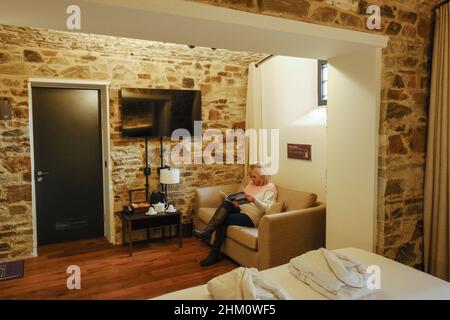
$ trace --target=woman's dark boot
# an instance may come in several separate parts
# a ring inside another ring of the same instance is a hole
[[[213,231],[207,231],[193,230],[193,236],[199,239],[206,241],[211,238]]]
[[[228,213],[227,209],[221,206],[219,207],[218,207],[210,221],[206,227],[203,231],[197,230],[193,230],[193,235],[198,238],[202,240],[210,240],[213,233],[217,228],[220,225],[224,222],[228,214]]]
[[[200,262],[200,265],[203,267],[209,266],[218,263],[220,260],[220,252],[218,249],[214,248],[212,248],[208,256]]]
[[[212,248],[208,256],[200,262],[200,265],[204,267],[207,266],[217,263],[220,261],[220,249],[225,239],[227,230],[227,226],[222,224],[216,230],[216,234],[214,242],[212,246]]]

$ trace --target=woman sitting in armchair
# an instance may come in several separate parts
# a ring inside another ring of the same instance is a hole
[[[269,207],[276,201],[277,195],[277,190],[274,184],[269,181],[269,177],[264,171],[261,165],[256,164],[250,166],[248,173],[251,181],[244,189],[248,203],[240,204],[236,201],[229,201],[222,196],[222,203],[217,209],[204,231],[194,230],[193,232],[194,236],[203,240],[209,240],[215,230],[216,233],[214,241],[210,252],[208,256],[200,262],[200,266],[208,266],[216,263],[220,261],[220,250],[226,236],[227,227],[233,225],[253,228],[258,226],[259,221]]]

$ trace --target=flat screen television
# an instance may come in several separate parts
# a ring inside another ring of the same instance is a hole
[[[201,91],[195,90],[150,89],[124,88],[121,91],[121,109],[122,133],[124,137],[170,137],[173,131],[179,128],[183,128],[189,131],[192,137],[194,134],[194,121],[201,121]]]

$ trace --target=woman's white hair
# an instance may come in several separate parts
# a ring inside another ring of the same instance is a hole
[[[267,173],[267,171],[265,168],[265,166],[259,163],[256,163],[254,164],[249,165],[248,172],[249,175],[253,174],[252,173],[261,177],[264,179],[263,183],[264,185],[270,182],[270,177]]]

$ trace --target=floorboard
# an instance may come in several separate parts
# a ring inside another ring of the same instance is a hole
[[[0,299],[27,299],[31,300],[64,299],[82,299],[86,300],[97,299],[147,299],[170,292],[203,284],[216,276],[228,272],[238,266],[232,261],[225,258],[218,264],[205,268],[201,267],[198,262],[209,253],[209,247],[202,242],[192,238],[183,238],[183,248],[178,248],[178,239],[166,239],[165,241],[139,244],[135,246],[132,258],[128,254],[128,248],[123,246],[111,246],[104,237],[74,242],[48,245],[38,248],[38,257],[25,260],[25,274],[23,278],[0,282]],[[80,267],[81,273],[81,290],[67,290],[66,282],[69,275],[65,272],[70,265],[76,265]]]

